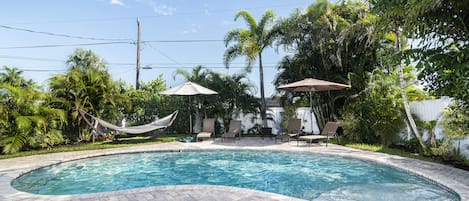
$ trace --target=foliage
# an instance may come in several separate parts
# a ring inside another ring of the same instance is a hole
[[[228,129],[230,120],[242,113],[246,114],[249,113],[257,114],[259,106],[257,99],[253,96],[253,86],[248,79],[246,74],[239,74],[227,75],[214,72],[210,72],[209,79],[207,85],[211,87],[214,90],[218,92],[218,95],[205,98],[203,104],[210,107],[205,107],[205,114],[212,115],[217,118],[221,118],[224,128]]]
[[[160,108],[158,107],[158,103],[165,99],[158,93],[166,89],[166,85],[161,75],[154,80],[147,82],[140,82],[140,89],[136,90],[131,87],[127,89],[123,89],[124,93],[130,101],[130,107],[125,109],[124,115],[127,122],[129,126],[134,125],[140,125],[148,123],[154,120],[159,116],[166,116],[165,114],[161,114]]]
[[[3,71],[4,69],[5,73],[0,74],[0,83],[5,84],[11,85],[12,86],[25,88],[28,87],[33,86],[34,84],[32,80],[27,80],[23,77],[20,75],[24,72],[22,71],[21,71],[17,68],[16,67],[10,68],[6,66],[3,66]]]
[[[0,74],[1,79],[0,86],[1,91],[0,96],[0,113],[2,114],[0,118],[0,145],[3,149],[2,153],[15,153],[24,149],[41,147],[46,148],[65,142],[59,129],[65,122],[65,116],[63,111],[50,105],[54,99],[47,94],[39,91],[37,87],[30,81],[26,81],[21,75],[22,72],[15,68],[10,69],[4,66],[6,73]]]
[[[87,143],[71,145],[66,145],[54,147],[49,149],[24,151],[12,154],[8,154],[0,155],[0,159],[28,156],[34,155],[65,152],[75,151],[94,150],[114,148],[118,148],[136,146],[143,145],[156,144],[174,141],[184,136],[183,135],[177,134],[171,134],[169,135],[165,135],[160,137],[155,140],[150,137],[139,137],[125,138],[119,139],[119,143],[114,143],[111,141],[104,141],[93,143]]]
[[[77,49],[69,58],[67,62],[69,69],[67,73],[56,75],[49,79],[49,84],[50,92],[54,98],[61,99],[53,105],[65,111],[66,111],[68,124],[63,129],[68,139],[72,141],[79,141],[89,139],[89,128],[78,113],[77,109],[81,109],[95,116],[105,119],[112,122],[117,121],[116,117],[120,118],[122,110],[129,104],[119,89],[119,83],[113,81],[106,67],[105,63],[100,57],[90,50]]]
[[[263,126],[267,127],[265,98],[264,89],[264,80],[262,60],[262,53],[265,48],[270,46],[273,42],[275,34],[277,33],[272,27],[275,17],[273,10],[267,9],[258,22],[257,22],[252,14],[245,10],[239,11],[235,16],[235,21],[241,16],[249,27],[245,29],[233,29],[228,32],[225,37],[225,45],[227,48],[224,55],[224,62],[226,67],[229,67],[229,63],[239,56],[246,56],[247,70],[249,73],[252,65],[257,58],[259,64],[260,80],[261,108],[260,106],[261,117],[263,121]]]
[[[465,106],[460,103],[461,102],[455,102],[448,108],[444,111],[444,120],[440,123],[443,127],[443,133],[447,136],[451,138],[460,138],[469,136],[469,109],[463,107]]]
[[[453,144],[453,140],[449,139],[451,140],[446,140],[441,143],[438,147],[434,147],[430,148],[431,150],[432,155],[440,157],[445,160],[449,160],[453,156],[452,152]]]
[[[410,152],[407,152],[400,149],[397,149],[391,148],[381,145],[368,144],[350,143],[351,144],[346,144],[345,146],[363,150],[377,152],[395,155],[408,158],[412,158],[426,161],[440,163],[440,161],[427,157]]]
[[[313,93],[314,111],[320,127],[327,121],[341,116],[337,113],[343,105],[346,96],[357,93],[366,87],[364,80],[367,72],[372,71],[376,66],[376,50],[379,45],[375,32],[374,17],[370,13],[365,5],[361,3],[351,2],[339,4],[330,3],[326,0],[320,0],[308,7],[304,14],[298,9],[288,17],[280,20],[277,24],[275,29],[279,33],[277,39],[279,46],[283,46],[286,51],[293,53],[284,57],[279,65],[279,73],[275,81],[276,86],[300,80],[306,78],[314,78],[343,83],[349,82],[353,86],[351,90]],[[303,93],[288,95],[291,99],[295,97],[309,98]]]
[[[426,82],[426,88],[430,90],[433,94],[440,96],[450,96],[456,98],[463,104],[468,104],[469,96],[466,89],[469,88],[469,80],[467,79],[469,75],[469,37],[468,33],[469,21],[469,5],[467,1],[453,0],[410,0],[402,2],[398,1],[376,0],[371,1],[376,13],[380,13],[384,25],[391,26],[399,26],[408,37],[416,39],[417,46],[407,51],[418,63],[417,67],[423,72],[419,76]]]
[[[369,74],[368,83],[368,87],[357,95],[352,98],[345,110],[342,122],[344,130],[345,137],[359,142],[372,143],[381,143],[387,146],[398,139],[400,132],[405,125],[399,87],[398,86],[398,76],[396,71],[389,74],[385,74],[380,70],[375,70]]]

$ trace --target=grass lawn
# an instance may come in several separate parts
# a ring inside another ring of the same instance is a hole
[[[74,145],[66,145],[62,146],[54,147],[50,149],[37,150],[25,151],[12,154],[4,154],[0,155],[0,159],[2,159],[18,157],[34,155],[43,154],[53,153],[74,151],[91,150],[105,149],[112,148],[126,147],[139,145],[156,144],[167,142],[174,141],[182,137],[187,136],[182,134],[170,134],[166,135],[162,135],[155,139],[152,140],[150,136],[141,137],[119,138],[118,142],[113,142],[110,140],[92,143],[86,143]]]
[[[348,143],[350,144],[345,144],[344,146],[358,149],[376,152],[384,153],[394,155],[396,155],[408,158],[412,158],[430,162],[441,163],[443,163],[441,161],[431,158],[423,156],[418,154],[407,152],[403,150],[393,148],[389,148],[382,145],[360,144],[362,143]]]

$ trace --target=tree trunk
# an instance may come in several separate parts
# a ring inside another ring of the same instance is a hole
[[[406,89],[406,84],[404,78],[403,66],[400,62],[398,65],[398,69],[399,79],[401,91],[402,99],[406,116],[412,131],[418,140],[423,150],[426,151],[427,147],[424,142],[417,128],[415,121],[412,116],[410,109],[410,106],[407,99],[406,94],[405,87]],[[396,46],[399,52],[400,51],[401,51],[400,37],[398,32],[396,32]]]
[[[259,56],[259,64],[260,82],[261,102],[261,116],[263,124],[263,127],[267,127],[266,110],[266,106],[264,88],[264,78],[262,60],[262,55],[260,51],[258,58]]]

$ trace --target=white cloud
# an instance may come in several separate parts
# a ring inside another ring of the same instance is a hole
[[[124,6],[125,5],[122,0],[110,0],[110,4],[119,5],[120,6]]]
[[[171,6],[159,3],[155,0],[134,0],[137,2],[143,4],[145,4],[153,9],[153,11],[159,15],[167,16],[172,15],[173,15],[176,8],[172,7]]]
[[[196,33],[200,30],[200,26],[196,24],[191,24],[191,27],[188,29],[183,31],[183,34]]]
[[[173,7],[167,5],[161,4],[156,4],[156,2],[153,6],[152,5],[153,9],[157,14],[165,16],[173,15],[173,14],[176,9]]]

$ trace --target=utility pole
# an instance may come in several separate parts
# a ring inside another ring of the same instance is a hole
[[[140,21],[138,17],[137,20],[138,35],[137,42],[137,54],[136,71],[136,90],[139,90],[140,86],[139,83],[140,65],[140,41],[141,43],[140,34]]]

